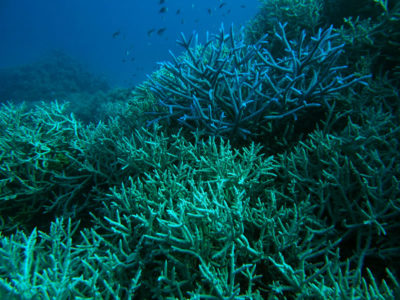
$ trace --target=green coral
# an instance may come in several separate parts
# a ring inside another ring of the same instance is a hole
[[[1,159],[0,176],[1,180],[0,199],[0,214],[10,219],[7,223],[14,225],[18,222],[28,223],[39,214],[43,214],[52,207],[58,197],[63,197],[68,191],[65,186],[77,184],[79,177],[73,175],[72,169],[75,165],[67,158],[76,154],[69,143],[71,139],[78,134],[77,129],[78,123],[73,117],[65,114],[65,106],[54,102],[50,107],[40,106],[32,110],[28,110],[22,106],[14,106],[10,104],[3,105],[0,110],[0,126],[2,134],[0,147]],[[64,207],[64,203],[60,202],[60,207]]]
[[[0,106],[0,297],[7,299],[331,299],[400,299],[399,268],[400,238],[398,230],[400,215],[400,130],[398,76],[395,68],[374,72],[379,52],[386,53],[391,47],[383,38],[385,32],[392,33],[390,41],[395,47],[399,35],[393,30],[398,21],[398,2],[365,0],[368,8],[381,9],[371,14],[370,20],[363,14],[352,13],[339,31],[347,49],[346,62],[357,62],[350,67],[361,74],[374,73],[367,85],[338,94],[318,123],[309,132],[287,128],[281,139],[249,143],[245,146],[233,145],[230,140],[185,133],[156,125],[145,127],[148,116],[143,112],[155,102],[146,83],[132,93],[117,90],[115,98],[131,100],[130,105],[120,105],[117,113],[97,124],[84,125],[68,112],[67,105],[56,103],[40,105],[32,109],[8,104]],[[294,24],[296,16],[310,16],[306,6],[297,6],[300,11],[280,9],[277,3],[306,4],[310,1],[280,1],[267,2],[275,7],[275,12]],[[285,143],[289,134],[300,135],[294,143]],[[165,74],[163,70],[153,76],[153,81]],[[394,56],[386,56],[389,61],[396,61]],[[325,8],[320,14],[332,13]]]
[[[279,31],[278,23],[287,23],[291,30],[287,38],[291,40],[300,36],[302,31],[305,30],[308,34],[313,35],[317,33],[318,28],[323,27],[323,16],[324,0],[261,0],[261,6],[256,16],[251,20],[249,22],[245,29],[246,35],[245,39],[247,43],[252,44],[258,41],[261,37],[267,33],[273,36],[275,32]]]

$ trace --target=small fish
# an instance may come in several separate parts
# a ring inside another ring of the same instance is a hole
[[[176,14],[179,15],[181,11],[180,9],[177,9]]]
[[[165,31],[167,28],[165,27],[160,28],[158,31],[157,29],[157,34],[161,36]]]
[[[168,8],[166,7],[162,7],[159,11],[159,13],[166,13],[168,10]]]
[[[118,31],[114,32],[112,35],[113,39],[114,38],[118,37],[121,33],[119,29]]]
[[[153,33],[155,30],[155,28],[153,28],[147,31],[147,35],[150,37]]]
[[[246,6],[247,5],[243,4],[239,6],[242,8],[246,8]]]
[[[160,0],[159,3],[160,5],[166,2],[164,1],[166,0]]]
[[[207,10],[209,15],[212,15],[212,11],[211,8],[208,8]]]
[[[227,4],[227,3],[224,2],[220,4],[219,7],[220,8],[221,8]]]

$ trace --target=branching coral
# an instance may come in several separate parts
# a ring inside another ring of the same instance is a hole
[[[342,50],[342,45],[335,45],[335,36],[331,28],[320,30],[317,35],[309,39],[304,32],[296,41],[289,41],[286,37],[285,25],[280,24],[279,29],[274,38],[279,40],[281,49],[278,55],[268,49],[269,40],[266,35],[253,45],[245,45],[241,39],[236,40],[232,27],[228,34],[221,28],[219,34],[207,40],[204,46],[198,46],[195,35],[187,39],[183,34],[178,42],[188,53],[182,58],[173,57],[173,63],[167,62],[162,65],[167,71],[155,80],[151,79],[153,91],[159,99],[159,103],[167,109],[164,113],[154,113],[159,115],[154,121],[166,118],[176,120],[186,127],[210,135],[229,137],[233,139],[245,139],[249,136],[263,135],[267,123],[273,120],[291,117],[296,118],[297,114],[306,113],[312,108],[327,104],[330,98],[338,91],[347,87],[360,80],[353,75],[344,76],[341,71],[347,67],[335,64]]]
[[[151,80],[136,90],[131,105],[136,107],[98,124],[83,126],[59,104],[43,105],[29,111],[9,105],[0,106],[0,298],[13,299],[361,299],[400,299],[399,267],[400,169],[399,93],[394,84],[395,72],[369,79],[367,86],[350,86],[364,79],[353,75],[360,69],[348,62],[349,68],[337,65],[343,48],[330,27],[309,38],[290,27],[296,17],[307,16],[307,3],[321,3],[313,0],[277,0],[269,2],[279,9],[278,3],[303,4],[286,26],[276,22],[277,34],[271,37],[265,36],[253,45],[245,45],[242,39],[223,31],[200,46],[195,36],[179,40],[186,52],[153,74]],[[289,148],[270,154],[269,144],[252,141],[244,145],[232,141],[261,135],[264,140],[271,126],[289,124],[287,128],[298,128],[303,123],[292,119],[311,118],[317,110],[326,109],[326,117]],[[163,119],[199,132],[187,139],[186,131],[164,126],[141,127],[153,116],[153,122]],[[355,51],[347,51],[343,61],[352,62],[364,43],[354,43]],[[387,12],[394,11],[385,26],[393,26],[398,22],[396,6],[387,5]],[[143,111],[157,100],[161,103],[147,116]],[[370,35],[374,45],[366,60],[382,52],[374,51],[376,36]],[[37,222],[44,212],[55,221]],[[205,137],[198,133],[230,138]],[[376,0],[381,5],[389,2]]]

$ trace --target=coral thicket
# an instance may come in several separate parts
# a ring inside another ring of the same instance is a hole
[[[7,103],[0,108],[0,298],[9,299],[400,299],[400,230],[400,106],[398,58],[394,53],[400,42],[396,29],[400,18],[399,1],[367,0],[364,11],[348,11],[345,1],[299,0],[262,0],[259,14],[242,30],[221,31],[204,44],[196,43],[196,37],[179,39],[186,52],[162,66],[131,92],[120,90],[109,93],[110,105],[102,105],[102,122],[81,122],[62,101],[31,106]]]

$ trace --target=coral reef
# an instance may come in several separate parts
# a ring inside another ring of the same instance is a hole
[[[69,106],[70,111],[74,113],[76,117],[85,122],[95,121],[102,111],[98,103],[102,103],[113,95],[108,95],[110,88],[106,80],[87,71],[85,67],[71,57],[60,51],[52,51],[34,62],[16,67],[10,68],[4,68],[0,70],[0,103],[5,103],[9,102],[18,103],[24,102],[26,106],[32,107],[43,102],[52,102],[56,100],[60,102],[68,100],[72,105]]]
[[[243,45],[243,37],[236,41],[232,28],[227,35],[222,27],[220,33],[213,38],[206,41],[204,46],[195,45],[191,48],[192,41],[198,39],[192,35],[188,40],[183,34],[178,42],[187,52],[187,57],[179,59],[174,56],[174,63],[165,63],[161,66],[166,70],[155,80],[151,80],[151,88],[162,106],[166,107],[165,113],[157,112],[158,117],[154,121],[162,119],[173,119],[192,130],[197,130],[205,135],[213,135],[237,139],[246,139],[250,136],[264,136],[268,134],[268,121],[286,118],[285,122],[289,122],[289,116],[296,120],[298,115],[315,107],[326,106],[337,92],[362,79],[351,74],[347,76],[342,75],[342,70],[347,67],[337,65],[336,61],[341,52],[342,45],[335,45],[333,29],[319,30],[316,36],[307,39],[304,30],[297,41],[289,41],[286,36],[285,25],[279,23],[279,28],[274,37],[280,41],[280,56],[274,55],[269,50],[270,39],[266,35],[253,45]]]
[[[340,8],[340,0],[328,10],[319,10],[316,22],[327,30],[313,32],[302,18],[316,16],[310,10],[322,3],[316,0],[264,0],[268,7],[273,6],[278,20],[266,19],[260,14],[251,24],[260,24],[245,31],[249,35],[267,38],[246,45],[240,33],[222,32],[202,45],[193,40],[180,39],[187,52],[161,68],[132,92],[121,90],[109,94],[119,109],[101,122],[85,124],[77,120],[64,104],[53,102],[27,108],[23,105],[1,104],[0,110],[0,298],[11,299],[400,299],[400,234],[400,94],[396,83],[400,78],[396,66],[375,68],[379,60],[395,62],[395,55],[379,59],[379,54],[393,51],[381,37],[391,32],[390,45],[397,46],[398,1],[367,0],[366,10],[358,19],[344,20],[341,28],[323,27],[324,15]],[[281,135],[271,140],[265,134],[277,133],[254,122],[242,122],[258,110],[262,120],[278,126]],[[255,107],[254,99],[267,100],[267,107]],[[304,126],[304,117],[316,119],[310,129]],[[302,107],[303,100],[318,107]],[[210,105],[205,99],[214,100],[215,107]],[[155,106],[161,98],[164,106]],[[365,19],[371,9],[371,20]],[[351,84],[362,79],[364,84]]]
[[[97,77],[85,70],[83,66],[72,58],[61,51],[52,51],[37,61],[32,63],[13,68],[5,68],[0,71],[0,102],[12,101],[16,102],[23,101],[29,102],[36,101],[53,101],[56,99],[64,99],[72,93],[82,93],[84,92],[92,94],[101,91],[106,92],[109,88],[107,82],[103,79]]]

